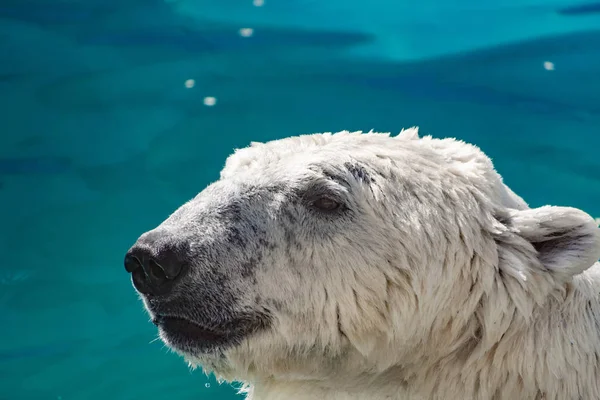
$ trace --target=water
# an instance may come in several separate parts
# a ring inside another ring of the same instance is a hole
[[[402,128],[419,124],[422,132],[457,137],[481,146],[492,158],[506,182],[532,205],[552,204],[576,206],[600,218],[600,3],[538,0],[441,1],[255,0],[60,0],[3,0],[0,6],[0,255],[0,399],[234,399],[236,390],[190,370],[155,339],[156,334],[133,291],[122,266],[123,253],[141,232],[156,225],[171,211],[217,177],[226,156],[237,146],[301,133],[357,129],[398,132]]]

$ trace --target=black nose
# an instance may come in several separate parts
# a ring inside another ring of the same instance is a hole
[[[141,293],[147,295],[167,295],[172,289],[176,281],[182,276],[187,264],[182,259],[182,251],[174,247],[162,246],[156,248],[152,244],[142,243],[136,243],[127,253],[125,257],[124,263],[126,271],[132,274],[132,279],[134,287]]]

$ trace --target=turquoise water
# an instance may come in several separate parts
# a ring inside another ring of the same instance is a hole
[[[455,136],[483,147],[509,185],[532,205],[553,204],[576,206],[600,218],[600,3],[530,0],[473,0],[439,1],[262,0],[3,0],[0,4],[0,280],[0,399],[234,399],[236,390],[188,369],[183,361],[163,347],[135,295],[122,264],[123,255],[140,233],[156,225],[179,205],[217,178],[226,156],[236,147],[295,134],[346,129],[392,131],[415,125],[435,136]]]

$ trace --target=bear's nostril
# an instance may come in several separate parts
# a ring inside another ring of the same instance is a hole
[[[149,260],[149,269],[148,273],[150,278],[157,284],[160,285],[165,282],[168,278],[160,264],[153,260]]]
[[[142,267],[140,260],[136,257],[129,254],[128,253],[125,257],[124,261],[124,265],[127,272],[131,273],[138,269]]]

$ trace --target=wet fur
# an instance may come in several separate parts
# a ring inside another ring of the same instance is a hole
[[[245,392],[251,400],[466,399],[600,399],[600,263],[600,231],[592,217],[574,208],[548,206],[532,209],[503,183],[488,157],[474,146],[452,139],[419,138],[415,128],[394,137],[377,133],[345,132],[294,137],[240,149],[227,160],[220,179],[172,215],[156,231],[169,233],[169,240],[189,241],[194,266],[189,279],[179,290],[177,310],[214,327],[243,316],[250,322],[231,343],[201,352],[184,348],[174,348],[191,363],[226,380],[246,382]],[[338,197],[345,205],[337,214],[318,214],[309,203],[324,193]]]

